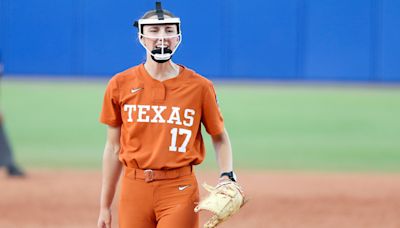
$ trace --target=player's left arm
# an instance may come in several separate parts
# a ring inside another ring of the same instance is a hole
[[[226,172],[234,171],[233,170],[233,160],[232,149],[229,136],[227,131],[225,128],[224,131],[220,134],[211,136],[213,145],[215,150],[217,161],[218,167],[219,165],[220,174]],[[229,179],[225,176],[223,178]]]

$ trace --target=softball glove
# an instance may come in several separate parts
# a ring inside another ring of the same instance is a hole
[[[204,228],[213,228],[222,222],[226,220],[238,211],[244,205],[245,201],[244,194],[240,186],[236,182],[230,181],[224,181],[220,183],[215,187],[210,186],[205,183],[204,182],[203,187],[210,193],[204,200],[200,201],[199,205],[195,207],[194,211],[198,212],[202,210],[207,210],[213,213],[213,216],[204,224]]]

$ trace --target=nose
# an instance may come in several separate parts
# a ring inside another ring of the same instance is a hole
[[[163,29],[160,29],[158,32],[157,37],[158,35],[159,39],[163,38],[163,37],[167,36],[166,30],[165,32]]]
[[[165,47],[169,45],[168,41],[166,39],[160,38],[159,38],[156,43],[156,46],[161,46]]]
[[[158,46],[168,46],[168,39],[166,39],[164,38],[166,34],[164,32],[164,36],[163,34],[159,34],[159,38],[158,36],[156,44]]]
[[[166,37],[167,34],[163,31],[160,31],[157,35],[157,42],[164,42],[167,40],[163,37]]]

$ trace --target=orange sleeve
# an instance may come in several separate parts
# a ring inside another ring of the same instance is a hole
[[[212,83],[210,82],[204,89],[203,93],[202,110],[202,115],[201,120],[206,129],[207,133],[211,135],[216,135],[221,134],[224,130],[224,126],[223,117],[219,107],[217,101],[216,93]]]
[[[119,93],[118,86],[117,82],[115,78],[112,78],[109,82],[106,89],[104,96],[103,104],[102,109],[100,116],[100,122],[114,127],[119,126],[122,124],[121,113],[119,102]]]

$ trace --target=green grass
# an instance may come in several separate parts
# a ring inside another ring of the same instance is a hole
[[[373,88],[344,86],[340,87],[295,85],[216,85],[218,96],[234,149],[235,166],[240,168],[294,170],[351,171],[364,171],[400,172],[400,90],[396,88]],[[53,82],[11,81],[3,81],[1,103],[5,114],[6,124],[18,161],[27,167],[100,168],[106,127],[98,123],[98,118],[105,86],[105,82]],[[208,155],[203,167],[217,167],[207,135]]]

